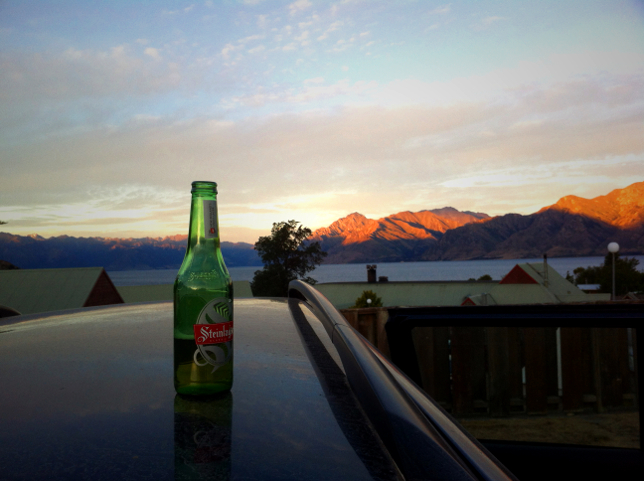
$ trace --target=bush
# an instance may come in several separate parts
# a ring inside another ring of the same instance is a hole
[[[377,294],[370,290],[365,290],[367,291],[363,291],[362,295],[356,299],[355,304],[352,308],[380,307],[383,306],[381,298],[377,296]],[[371,300],[370,304],[367,300]]]

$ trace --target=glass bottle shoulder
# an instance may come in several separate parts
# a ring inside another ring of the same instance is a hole
[[[211,242],[204,244],[198,244],[189,249],[179,270],[175,283],[175,287],[183,286],[193,288],[218,288],[223,289],[228,287],[232,282],[230,275],[225,265],[220,250]]]

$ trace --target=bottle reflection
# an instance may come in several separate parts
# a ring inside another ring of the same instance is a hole
[[[232,399],[232,393],[228,392],[220,395],[210,396],[188,396],[176,395],[174,404],[175,456],[175,480],[197,480],[201,479],[218,480],[229,480],[231,469]]]

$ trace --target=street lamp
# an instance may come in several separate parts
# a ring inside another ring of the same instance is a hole
[[[611,254],[612,252],[612,300],[614,301],[616,297],[615,290],[615,254],[619,251],[619,247],[618,243],[614,242],[612,242],[608,244],[608,249]]]

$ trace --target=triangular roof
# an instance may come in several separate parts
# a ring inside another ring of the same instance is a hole
[[[503,277],[499,284],[536,284],[538,283],[521,265],[517,264],[510,272]],[[525,267],[529,264],[524,264]]]
[[[21,314],[25,314],[120,303],[124,301],[102,267],[91,267],[89,268],[32,269],[0,270],[0,304],[18,310]]]
[[[524,264],[519,264],[536,282],[545,287],[553,294],[558,297],[567,296],[583,296],[584,292],[572,283],[562,276],[553,268],[548,263],[526,263]]]
[[[500,304],[546,303],[571,302],[580,302],[589,301],[591,298],[576,286],[563,277],[553,268],[548,263],[522,263],[515,266],[490,293],[496,302]],[[476,299],[471,300],[476,303]]]

